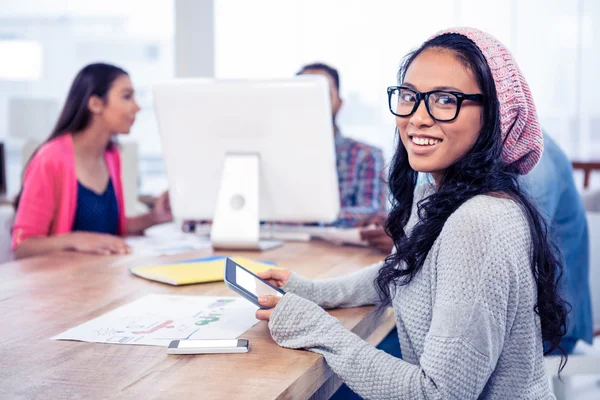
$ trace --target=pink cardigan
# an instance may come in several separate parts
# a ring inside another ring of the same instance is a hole
[[[57,235],[71,232],[75,217],[77,202],[77,182],[72,135],[66,134],[43,145],[38,151],[29,164],[25,172],[22,193],[14,224],[12,236],[12,246],[13,250],[29,237]],[[126,221],[122,188],[120,155],[117,148],[105,151],[105,158],[111,180],[113,184],[119,209],[119,234],[126,234]]]

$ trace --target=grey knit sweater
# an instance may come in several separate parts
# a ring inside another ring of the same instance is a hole
[[[392,303],[396,318],[403,359],[398,359],[375,348],[344,328],[339,321],[320,308],[353,307],[377,303],[378,299],[374,281],[382,264],[376,264],[346,277],[314,281],[293,274],[284,288],[287,292],[272,313],[269,327],[274,340],[281,346],[295,349],[303,348],[323,355],[331,368],[350,388],[367,399],[553,399],[544,368],[540,321],[534,310],[537,290],[530,266],[530,237],[528,225],[520,207],[511,200],[487,196],[478,196],[465,203],[450,216],[428,255],[422,268],[410,284],[399,287]],[[415,202],[433,190],[430,186],[416,191]],[[409,228],[417,222],[416,209],[414,204]]]

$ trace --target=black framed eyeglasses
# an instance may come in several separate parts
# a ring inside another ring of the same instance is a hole
[[[463,101],[468,100],[475,101],[481,103],[485,97],[481,94],[465,94],[460,92],[441,90],[436,90],[423,93],[407,87],[401,86],[391,86],[387,88],[388,95],[389,107],[392,114],[399,117],[407,117],[413,114],[418,108],[421,100],[424,100],[426,108],[430,116],[435,120],[441,122],[450,122],[457,118]]]

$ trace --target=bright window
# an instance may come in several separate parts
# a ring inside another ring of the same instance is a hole
[[[29,40],[0,40],[0,77],[1,80],[19,81],[34,81],[38,80],[42,77],[43,55],[43,50],[40,42]]]

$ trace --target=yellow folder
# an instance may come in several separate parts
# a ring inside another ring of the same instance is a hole
[[[140,277],[151,280],[177,286],[191,284],[208,282],[223,281],[226,256],[213,256],[199,259],[170,264],[131,268],[130,272]],[[276,266],[274,263],[263,261],[258,261],[242,257],[229,257],[234,261],[242,265],[249,270],[255,273],[265,271]]]

